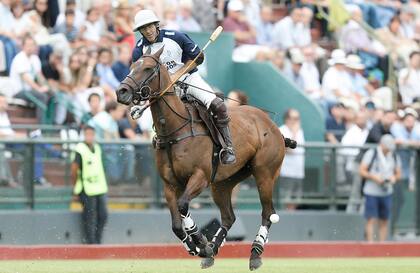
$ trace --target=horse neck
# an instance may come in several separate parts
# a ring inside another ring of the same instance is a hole
[[[188,114],[185,107],[183,103],[177,95],[173,93],[175,88],[171,87],[166,94],[165,94],[160,98],[158,98],[156,102],[151,105],[151,110],[154,124],[156,131],[157,135],[165,135],[174,131],[182,126],[187,121],[183,117],[188,118]],[[165,81],[168,85],[170,83],[169,74],[166,78],[164,75],[163,82],[164,82],[163,86],[166,86]],[[183,127],[180,131],[182,131]]]

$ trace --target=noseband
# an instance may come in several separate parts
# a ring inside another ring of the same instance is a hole
[[[127,75],[127,77],[136,85],[136,89],[133,92],[133,97],[132,101],[134,104],[138,104],[142,101],[149,100],[149,99],[158,97],[161,93],[159,92],[152,93],[152,89],[149,84],[157,75],[159,78],[159,85],[158,90],[162,89],[161,88],[160,69],[160,64],[161,64],[159,60],[153,56],[149,55],[145,55],[140,58],[152,58],[156,63],[155,67],[153,68],[151,72],[142,83],[138,83],[131,74]],[[125,84],[129,86],[126,82]]]

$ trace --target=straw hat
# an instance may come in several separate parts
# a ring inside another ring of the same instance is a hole
[[[340,49],[336,49],[331,52],[331,57],[328,61],[328,63],[331,67],[332,66],[336,64],[346,64],[347,62],[346,55],[344,51]]]
[[[351,69],[359,70],[363,70],[365,69],[365,65],[362,63],[360,57],[357,55],[351,54],[347,56],[347,61],[346,66]]]

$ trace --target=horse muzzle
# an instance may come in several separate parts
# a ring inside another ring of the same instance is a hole
[[[132,91],[127,89],[127,87],[123,86],[122,86],[118,88],[116,92],[117,97],[117,101],[125,105],[129,105],[131,103],[133,96]]]

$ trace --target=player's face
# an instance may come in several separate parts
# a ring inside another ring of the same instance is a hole
[[[153,42],[156,40],[158,33],[157,28],[154,22],[150,24],[146,25],[140,28],[140,31],[144,38],[146,38],[149,42]]]

